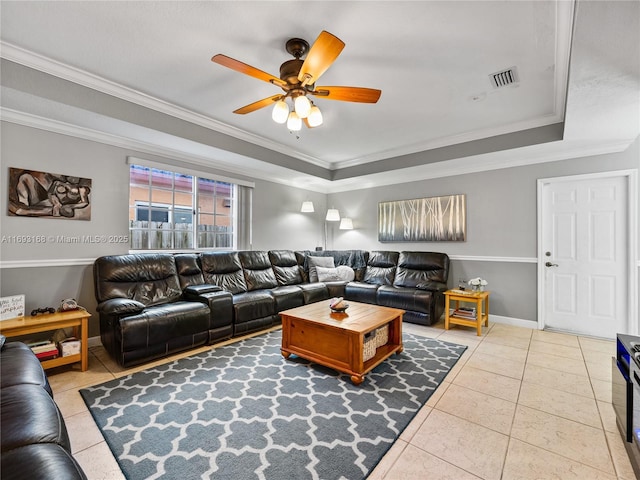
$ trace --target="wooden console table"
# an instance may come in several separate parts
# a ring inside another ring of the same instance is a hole
[[[78,354],[42,361],[42,366],[46,369],[73,363],[80,362],[82,371],[86,371],[88,367],[88,319],[91,315],[84,309],[62,312],[58,312],[51,314],[45,314],[34,316],[26,316],[0,321],[0,333],[8,337],[12,337],[50,331],[67,328],[73,328],[75,337],[81,339],[81,352]]]
[[[473,327],[477,328],[477,336],[481,336],[482,332],[482,325],[488,326],[489,308],[489,299],[490,291],[484,291],[480,292],[472,291],[449,290],[444,293],[445,297],[445,330],[448,330],[451,324]],[[467,318],[450,313],[451,306],[451,302],[455,303],[455,309],[460,308],[460,303],[463,302],[474,304],[476,309],[475,318]]]

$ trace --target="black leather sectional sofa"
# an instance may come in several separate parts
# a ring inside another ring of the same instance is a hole
[[[54,401],[52,391],[41,364],[29,347],[20,342],[8,342],[2,346],[0,353],[0,409],[1,421],[0,436],[1,456],[0,473],[3,480],[17,479],[86,479],[84,472],[71,454],[71,446],[67,430],[62,415]]]
[[[340,296],[349,300],[382,305],[406,310],[404,321],[429,325],[438,321],[444,310],[444,297],[449,269],[449,259],[446,254],[433,252],[341,251],[311,252],[307,251],[274,250],[258,251],[204,252],[183,254],[147,253],[99,257],[94,264],[94,278],[102,344],[121,366],[128,367],[200,345],[211,344],[236,336],[262,330],[279,323],[279,311]],[[354,281],[309,281],[310,257],[332,257],[335,265],[350,266],[354,272]]]

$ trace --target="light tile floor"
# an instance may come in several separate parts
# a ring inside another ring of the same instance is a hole
[[[499,480],[522,479],[595,480],[604,479],[635,480],[635,476],[618,432],[610,399],[611,385],[610,359],[615,353],[615,342],[491,323],[478,338],[474,329],[457,326],[446,332],[442,322],[430,328],[406,323],[402,326],[405,331],[469,346],[463,356],[369,477],[373,480],[425,479],[436,480],[494,479]],[[124,478],[78,392],[79,388],[95,384],[205,349],[197,350],[132,369],[123,370],[111,360],[100,345],[90,347],[89,371],[81,373],[77,367],[63,367],[48,372],[56,400],[67,422],[74,455],[91,480]]]

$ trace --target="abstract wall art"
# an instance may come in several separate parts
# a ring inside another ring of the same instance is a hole
[[[55,174],[16,168],[9,168],[9,185],[8,212],[10,216],[21,216],[66,219],[85,220],[91,220],[91,208],[90,197],[92,180],[69,175]]]
[[[466,196],[462,194],[454,195],[384,202],[380,202],[378,206],[378,241],[383,242],[416,242],[439,241],[466,241]]]

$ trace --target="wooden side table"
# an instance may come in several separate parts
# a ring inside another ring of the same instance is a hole
[[[481,336],[482,332],[482,325],[488,326],[489,308],[489,301],[490,291],[479,292],[454,290],[449,290],[444,293],[445,297],[445,330],[449,330],[451,324],[473,327],[477,328],[477,336]],[[452,301],[455,305],[455,310],[460,309],[460,302],[475,304],[476,312],[475,319],[467,318],[454,314],[450,314],[451,305]]]
[[[88,319],[91,315],[83,309],[62,312],[58,312],[51,314],[45,314],[34,316],[26,316],[0,321],[0,332],[7,337],[12,337],[73,327],[74,331],[74,337],[81,339],[81,352],[78,354],[42,361],[42,366],[46,369],[73,363],[80,362],[82,371],[86,371],[88,367]]]

